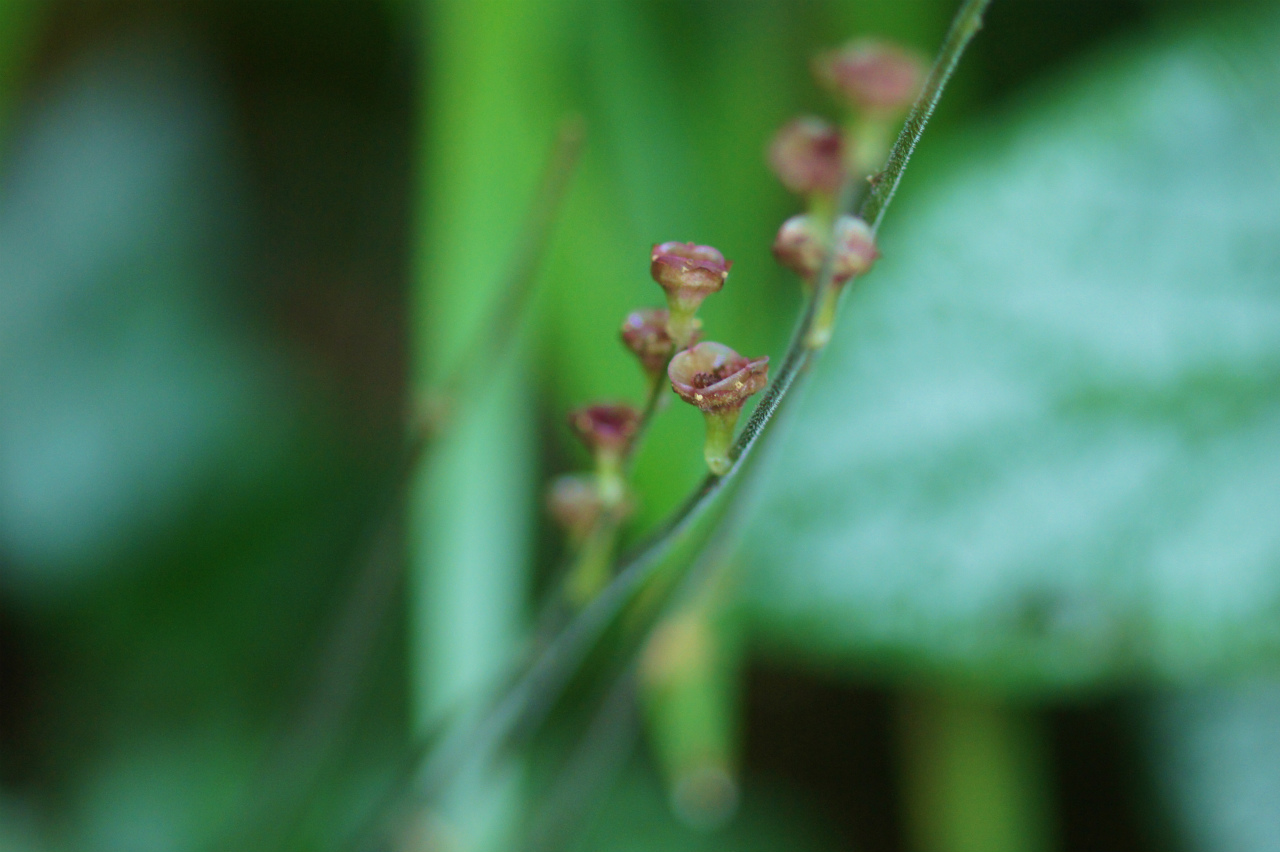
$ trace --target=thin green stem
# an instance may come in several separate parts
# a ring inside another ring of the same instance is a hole
[[[576,609],[586,604],[610,579],[616,541],[627,511],[625,501],[622,506],[612,507],[601,513],[586,536],[564,575],[563,592]],[[628,479],[641,443],[660,407],[666,385],[666,364],[651,382],[634,437],[626,449],[619,463],[624,480]],[[551,625],[558,622],[546,620],[542,624]]]
[[[908,844],[912,852],[1048,852],[1052,847],[1051,783],[1046,771],[1044,734],[1033,712],[996,697],[953,692],[911,694],[902,698],[897,718],[903,758],[903,796],[907,814]]]
[[[506,351],[527,311],[537,277],[565,196],[579,160],[585,139],[585,124],[581,116],[570,116],[561,123],[554,145],[497,300],[479,329],[467,343],[462,355],[451,367],[445,377],[425,393],[419,432],[427,439],[439,432],[457,406],[462,390],[478,375],[486,375]]]
[[[646,400],[641,415],[635,436],[630,445],[624,463],[624,470],[629,473],[633,466],[643,440],[653,420],[661,407],[667,385],[667,368],[670,362],[669,357],[650,383]]]
[[[954,18],[950,29],[920,93],[901,130],[882,172],[873,179],[871,192],[861,207],[859,216],[877,231],[884,215],[900,183],[908,162],[946,87],[969,43],[981,28],[983,16],[991,0],[966,0]]]
[[[398,573],[391,542],[398,531],[398,519],[411,475],[418,468],[428,444],[448,421],[431,417],[410,431],[408,444],[395,470],[386,509],[378,514],[377,532],[372,537],[361,564],[354,573],[351,589],[335,618],[332,634],[318,658],[323,662],[316,669],[321,673],[287,733],[281,733],[263,777],[262,788],[270,791],[260,811],[273,813],[275,825],[281,822],[280,815],[303,798],[330,752],[336,730],[352,704],[394,594]],[[478,334],[467,344],[466,355],[429,397],[449,408],[455,403],[467,377],[475,372],[487,374],[501,359],[525,310],[570,179],[575,171],[584,140],[584,124],[579,117],[570,117],[562,123],[496,306]],[[242,826],[237,831],[253,830]]]

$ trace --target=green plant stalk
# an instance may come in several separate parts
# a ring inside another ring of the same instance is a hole
[[[1046,771],[1043,738],[1031,713],[996,699],[955,693],[916,694],[903,698],[898,713],[909,846],[914,852],[1049,852],[1052,846],[1049,814],[1050,786]]]
[[[468,731],[459,731],[438,744],[421,766],[415,782],[417,795],[428,800],[436,796],[464,759],[481,752],[494,753],[516,733],[536,724],[609,624],[641,591],[662,562],[662,558],[685,530],[710,507],[715,497],[738,470],[794,384],[818,351],[804,345],[823,289],[831,286],[833,257],[829,254],[789,347],[771,383],[729,452],[731,466],[724,475],[709,475],[669,518],[618,563],[615,579],[556,636],[493,705],[487,716]],[[911,155],[957,63],[980,26],[982,15],[991,0],[965,0],[957,13],[923,89],[891,151],[886,167],[876,179],[859,213],[874,228],[878,229]],[[851,211],[858,189],[852,179],[840,190],[839,212]]]
[[[704,458],[710,470],[715,474],[723,475],[727,473],[732,463],[728,453],[733,444],[734,432],[738,418],[738,410],[708,412],[704,414],[706,433],[704,445]]]
[[[609,506],[601,514],[583,541],[564,575],[564,595],[575,610],[585,606],[610,580],[615,556],[617,541],[624,519],[622,506]],[[634,437],[616,466],[616,474],[625,488],[642,442],[654,418],[660,409],[668,383],[666,365],[650,380],[646,399]]]
[[[648,636],[641,653],[640,684],[649,738],[664,774],[673,811],[685,822],[695,827],[712,828],[731,817],[738,801],[737,756],[740,658],[742,650],[734,620],[724,606],[730,572],[727,564],[714,565],[694,593],[665,607],[665,614]]]
[[[430,60],[424,93],[420,246],[415,293],[414,382],[430,408],[444,408],[452,428],[433,435],[415,479],[408,509],[410,556],[408,584],[411,704],[414,724],[420,733],[459,730],[511,667],[526,628],[525,599],[530,580],[531,523],[527,508],[536,498],[536,424],[523,358],[497,366],[493,352],[511,348],[555,205],[526,225],[523,214],[546,154],[538,143],[555,135],[547,117],[561,113],[555,101],[560,3],[547,3],[535,17],[506,14],[500,5],[459,0],[424,3],[424,34]],[[457,852],[486,852],[509,847],[523,807],[522,762],[506,759],[462,766],[432,803],[430,815],[401,815],[419,824],[440,825]],[[567,169],[553,164],[542,190],[562,191]],[[504,273],[511,245],[518,245],[514,286]]]
[[[575,556],[570,569],[565,578],[564,594],[570,605],[576,609],[582,608],[604,588],[609,582],[620,521],[615,512],[606,510],[589,532]]]

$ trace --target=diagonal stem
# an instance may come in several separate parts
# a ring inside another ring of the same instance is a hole
[[[968,44],[981,28],[983,16],[991,0],[967,0],[958,11],[922,89],[903,126],[882,172],[873,179],[871,191],[859,210],[861,218],[877,231],[902,178],[907,164]]]

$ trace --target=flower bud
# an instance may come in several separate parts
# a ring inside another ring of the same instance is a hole
[[[788,218],[781,227],[772,248],[775,259],[782,265],[794,271],[812,286],[820,273],[825,256],[827,243],[832,236],[812,215],[803,214]],[[836,220],[834,231],[836,252],[833,264],[833,284],[839,287],[854,277],[864,274],[879,256],[871,230],[862,219],[844,214]]]
[[[636,409],[626,404],[597,404],[578,409],[570,414],[569,422],[575,432],[595,457],[600,498],[606,508],[612,509],[620,505],[625,498],[626,487],[623,472],[623,460],[639,428],[640,414]]]
[[[848,43],[839,49],[824,53],[815,58],[812,68],[819,82],[842,95],[855,108],[869,116],[888,117],[906,110],[911,105],[923,83],[926,65],[920,56],[895,45],[872,39],[860,39]]]
[[[652,378],[661,374],[675,350],[674,342],[668,332],[669,312],[664,309],[642,309],[631,312],[626,318],[621,329],[621,337],[624,345],[636,355],[646,373]],[[698,322],[696,318],[693,339],[697,337]]]
[[[702,342],[674,356],[668,368],[668,376],[676,393],[683,399],[699,408],[706,418],[707,436],[703,455],[713,474],[724,475],[732,465],[728,453],[732,443],[734,428],[745,401],[767,385],[768,358],[746,359],[728,347],[715,342]]]
[[[769,164],[787,189],[798,194],[808,196],[817,195],[834,197],[839,190],[844,173],[844,145],[840,132],[822,118],[807,116],[792,120],[776,134],[768,152]]]
[[[626,404],[598,404],[579,408],[570,414],[570,425],[589,450],[598,455],[604,453],[621,455],[625,453],[638,428],[640,415],[636,409]]]
[[[797,273],[810,286],[819,273],[825,254],[826,237],[813,216],[801,214],[790,217],[781,225],[772,247],[773,256],[779,264]]]
[[[716,248],[692,243],[668,242],[653,246],[651,257],[651,275],[666,291],[669,311],[668,332],[677,349],[686,348],[691,342],[696,329],[694,316],[702,301],[709,295],[721,289],[732,265]]]
[[[564,529],[573,543],[578,546],[584,541],[600,517],[604,509],[595,477],[581,474],[566,474],[555,479],[549,487],[546,500],[548,512],[558,525]]]

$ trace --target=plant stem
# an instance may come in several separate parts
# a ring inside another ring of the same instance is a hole
[[[643,440],[654,418],[662,406],[662,402],[666,398],[664,392],[668,389],[667,367],[671,361],[669,357],[662,369],[651,381],[636,434],[628,449],[623,470],[629,473],[633,466]]]
[[[625,518],[625,507],[610,507],[600,514],[577,550],[569,567],[564,573],[563,593],[575,610],[587,604],[611,578],[617,538]],[[624,479],[628,478],[641,443],[663,400],[663,393],[667,386],[665,364],[663,369],[651,382],[636,431],[620,462],[621,473]]]
[[[874,230],[878,230],[884,215],[900,183],[908,162],[948,83],[969,43],[981,28],[983,16],[991,0],[965,0],[955,17],[922,89],[899,134],[882,172],[872,180],[872,190],[859,211],[860,215]]]
[[[1039,729],[1029,712],[992,698],[950,693],[913,695],[903,700],[899,716],[909,848],[915,852],[1046,852],[1050,848],[1049,783],[1044,772],[1044,748]]]
[[[528,509],[536,489],[535,415],[526,359],[498,357],[514,349],[538,266],[581,144],[581,125],[562,128],[557,150],[544,174],[529,221],[512,201],[514,192],[537,186],[543,158],[530,142],[551,136],[547,117],[559,115],[559,79],[568,2],[541,2],[538,16],[513,15],[501,5],[458,0],[423,3],[430,73],[425,74],[420,243],[415,286],[414,366],[418,387],[426,391],[427,452],[416,474],[407,512],[410,537],[407,589],[412,718],[417,732],[466,730],[466,713],[481,707],[514,663],[527,628],[525,603],[530,577],[531,522]],[[437,826],[457,852],[487,852],[508,847],[524,806],[522,759],[473,763],[449,779],[426,815],[411,815],[417,824]],[[501,251],[511,244],[519,247],[510,262]]]
[[[562,120],[542,178],[496,301],[486,318],[465,346],[463,355],[451,366],[447,375],[423,395],[420,425],[426,438],[438,432],[448,421],[467,383],[476,376],[487,374],[507,351],[527,310],[550,238],[567,190],[580,158],[585,138],[585,122],[577,115]]]
[[[734,474],[782,403],[796,378],[808,365],[815,351],[805,346],[804,341],[814,323],[818,308],[826,297],[824,291],[832,287],[834,253],[828,252],[815,289],[779,370],[730,452],[732,466],[723,476],[709,475],[679,509],[641,546],[622,560],[622,569],[652,563],[669,545],[669,539],[679,534],[718,492],[722,481]],[[873,187],[858,213],[874,230],[878,229],[904,173],[907,163],[964,51],[981,26],[982,16],[991,0],[966,0],[957,13],[923,88],[890,153],[884,169],[873,181]],[[857,189],[855,181],[847,180],[841,189],[837,215],[850,212]]]

